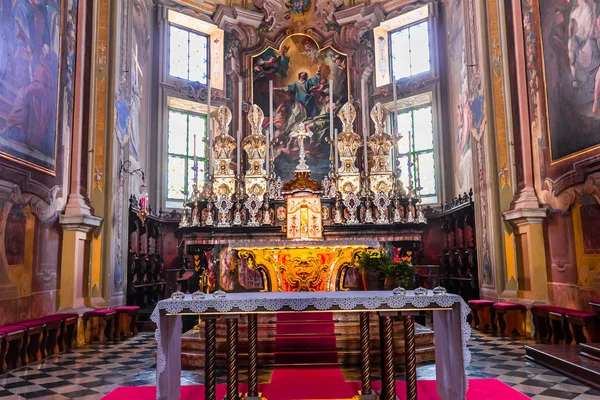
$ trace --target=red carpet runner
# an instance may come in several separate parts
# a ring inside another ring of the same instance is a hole
[[[287,313],[277,314],[274,362],[276,366],[291,365],[325,365],[338,364],[338,357],[336,345],[335,326],[332,313],[327,312],[319,313],[308,313]]]
[[[360,388],[360,382],[345,382],[341,372],[338,367],[326,367],[324,368],[278,368],[274,370],[271,383],[259,385],[259,389],[268,400],[333,400],[350,399],[355,396]],[[469,384],[469,389],[466,400],[525,400],[529,398],[496,379],[470,379]],[[102,399],[106,400],[154,400],[156,396],[156,388],[149,386],[139,387],[120,387],[114,390]],[[438,400],[435,380],[418,380],[418,400]],[[204,389],[202,385],[181,386],[181,400],[204,400]],[[396,382],[398,397],[402,400],[406,399],[404,380]],[[226,392],[225,384],[218,384],[217,389],[217,398],[222,399]],[[240,392],[245,392],[247,385],[240,385]],[[379,382],[373,382],[374,389],[379,389]]]

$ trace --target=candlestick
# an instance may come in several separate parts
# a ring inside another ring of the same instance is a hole
[[[333,79],[329,79],[329,104],[330,124],[330,140],[334,139],[333,138],[334,115],[333,104]]]
[[[365,87],[365,79],[364,76],[361,80],[361,88],[362,106],[361,110],[363,127],[363,144],[364,172],[366,177],[368,173],[368,157],[367,138],[368,134],[366,116],[366,111],[368,107],[367,102],[367,97]]]
[[[398,114],[397,95],[397,91],[396,82],[395,79],[392,83],[393,87],[394,116],[392,135],[393,137],[392,144],[393,142],[392,153],[393,163],[392,167],[392,171],[393,177],[395,182],[397,175],[397,167],[398,159],[397,155],[398,147],[397,149],[398,137],[398,120],[399,116]]]
[[[334,151],[335,155],[335,171],[336,175],[338,173],[339,161],[338,140],[338,129],[335,129],[334,132],[334,139],[335,147]]]
[[[273,82],[271,79],[269,82],[269,132],[267,136],[266,143],[266,174],[268,178],[270,174],[270,142],[273,137]]]
[[[207,81],[207,125],[206,129],[207,133],[209,148],[209,152],[210,156],[209,161],[209,175],[213,175],[213,166],[214,162],[213,158],[214,154],[213,149],[213,141],[211,125],[212,121],[211,114],[211,81],[209,78]]]
[[[193,152],[194,172],[194,183],[197,184],[198,170],[197,156],[196,149],[196,134],[194,134],[193,141],[193,145],[194,149]]]
[[[237,146],[237,175],[240,176],[241,174],[241,165],[242,161],[241,146],[241,141],[243,121],[242,117],[243,95],[243,84],[240,76],[238,83],[238,123]]]

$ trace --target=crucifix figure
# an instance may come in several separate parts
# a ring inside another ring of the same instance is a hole
[[[307,130],[305,124],[301,122],[298,126],[297,130],[293,131],[290,136],[293,138],[297,138],[299,145],[299,163],[294,171],[299,172],[309,172],[310,170],[306,164],[305,155],[304,143],[304,139],[307,137],[311,138],[313,135],[311,131]]]

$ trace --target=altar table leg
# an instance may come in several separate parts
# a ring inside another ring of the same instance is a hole
[[[393,342],[393,322],[394,316],[381,313],[380,316],[381,323],[380,328],[380,335],[382,338],[381,356],[382,360],[382,392],[380,398],[383,400],[396,400],[395,375],[394,349]]]
[[[205,320],[205,400],[216,400],[216,319],[210,318]]]
[[[415,337],[414,333],[415,329],[415,324],[414,317],[410,315],[404,315],[405,356],[406,372],[406,380],[407,400],[417,400],[417,394],[416,359],[415,342]]]
[[[227,342],[228,346],[227,359],[227,400],[239,400],[238,377],[238,351],[237,347],[238,341],[238,316],[232,316],[226,318],[227,324]]]
[[[258,398],[258,383],[257,366],[258,362],[257,349],[257,338],[258,334],[257,329],[257,314],[249,314],[248,317],[248,389],[247,398]]]
[[[362,385],[361,396],[368,396],[372,395],[371,382],[370,350],[370,335],[369,328],[370,316],[368,312],[360,312],[360,331],[361,353],[361,377]]]

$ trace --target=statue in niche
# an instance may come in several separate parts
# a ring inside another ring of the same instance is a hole
[[[364,211],[363,222],[366,224],[370,224],[374,222],[373,219],[373,214],[370,199],[367,198]]]
[[[395,201],[394,199],[393,218],[393,222],[395,223],[399,223],[403,221],[404,216],[404,212],[403,208],[398,199],[396,199]]]
[[[208,202],[206,209],[203,211],[204,217],[204,226],[213,226],[214,224],[214,215],[212,202]]]
[[[232,225],[234,226],[238,226],[242,225],[242,219],[241,204],[240,202],[236,202],[235,209],[234,211]]]

